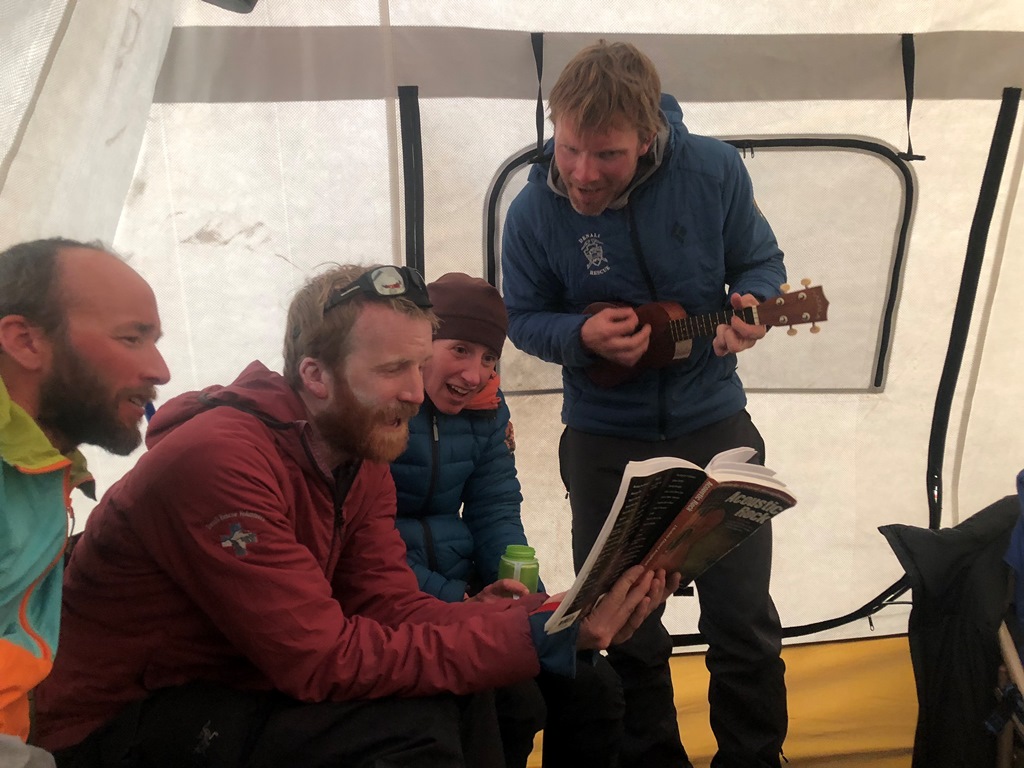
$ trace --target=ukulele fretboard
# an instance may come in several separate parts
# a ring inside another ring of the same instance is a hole
[[[718,312],[686,317],[672,320],[668,324],[669,333],[675,342],[691,340],[697,338],[709,338],[715,336],[717,326],[721,324],[728,324],[733,316],[739,316],[741,320],[750,324],[758,324],[756,308],[748,307],[740,310],[729,309]]]

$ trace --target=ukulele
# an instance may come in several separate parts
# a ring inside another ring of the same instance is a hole
[[[714,338],[718,324],[728,324],[734,315],[752,325],[789,326],[788,335],[796,335],[794,325],[812,323],[811,333],[816,333],[821,329],[815,323],[827,320],[828,302],[820,286],[809,287],[810,280],[803,279],[804,288],[769,299],[755,306],[738,310],[730,309],[689,317],[679,304],[667,301],[648,303],[635,308],[638,319],[638,328],[645,324],[651,325],[649,346],[638,362],[632,368],[604,359],[600,360],[587,368],[587,375],[600,387],[614,387],[635,377],[645,370],[664,367],[675,361],[685,359],[690,355],[693,338]],[[590,305],[583,311],[587,314],[595,314],[603,309],[624,305],[610,302],[598,302]],[[788,291],[789,285],[782,285],[782,291]]]

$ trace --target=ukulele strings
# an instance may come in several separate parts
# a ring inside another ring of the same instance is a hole
[[[719,312],[696,316],[689,316],[668,321],[669,331],[673,338],[678,341],[690,340],[696,338],[715,336],[717,325],[729,323],[732,317],[739,316],[746,322],[754,324],[753,308],[748,307],[738,310],[730,309]]]

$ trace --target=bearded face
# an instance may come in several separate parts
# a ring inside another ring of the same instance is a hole
[[[631,126],[627,118],[620,116],[618,125],[599,132],[586,132],[567,118],[558,118],[555,123],[555,163],[572,206],[579,213],[585,216],[598,216],[626,191],[635,175],[639,160],[650,148],[651,140],[641,140],[637,130]]]
[[[140,445],[142,439],[139,424],[143,405],[157,396],[153,387],[118,390],[106,383],[98,370],[92,366],[70,346],[66,338],[60,337],[55,340],[53,369],[41,385],[38,422],[49,433],[59,435],[71,445],[86,443],[96,445],[118,455],[127,455]]]
[[[349,384],[342,370],[332,377],[334,384],[329,406],[311,419],[320,434],[332,449],[344,454],[380,463],[389,463],[402,454],[408,442],[408,422],[418,412],[419,404],[398,402],[378,406],[370,394],[356,392]]]

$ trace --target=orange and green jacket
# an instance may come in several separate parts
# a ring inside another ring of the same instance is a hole
[[[69,457],[59,454],[29,414],[11,400],[2,379],[0,382],[0,561],[0,734],[11,734],[26,740],[30,729],[28,692],[50,672],[58,640],[64,551],[68,534],[69,494],[74,486],[90,480],[83,459],[77,451]]]

